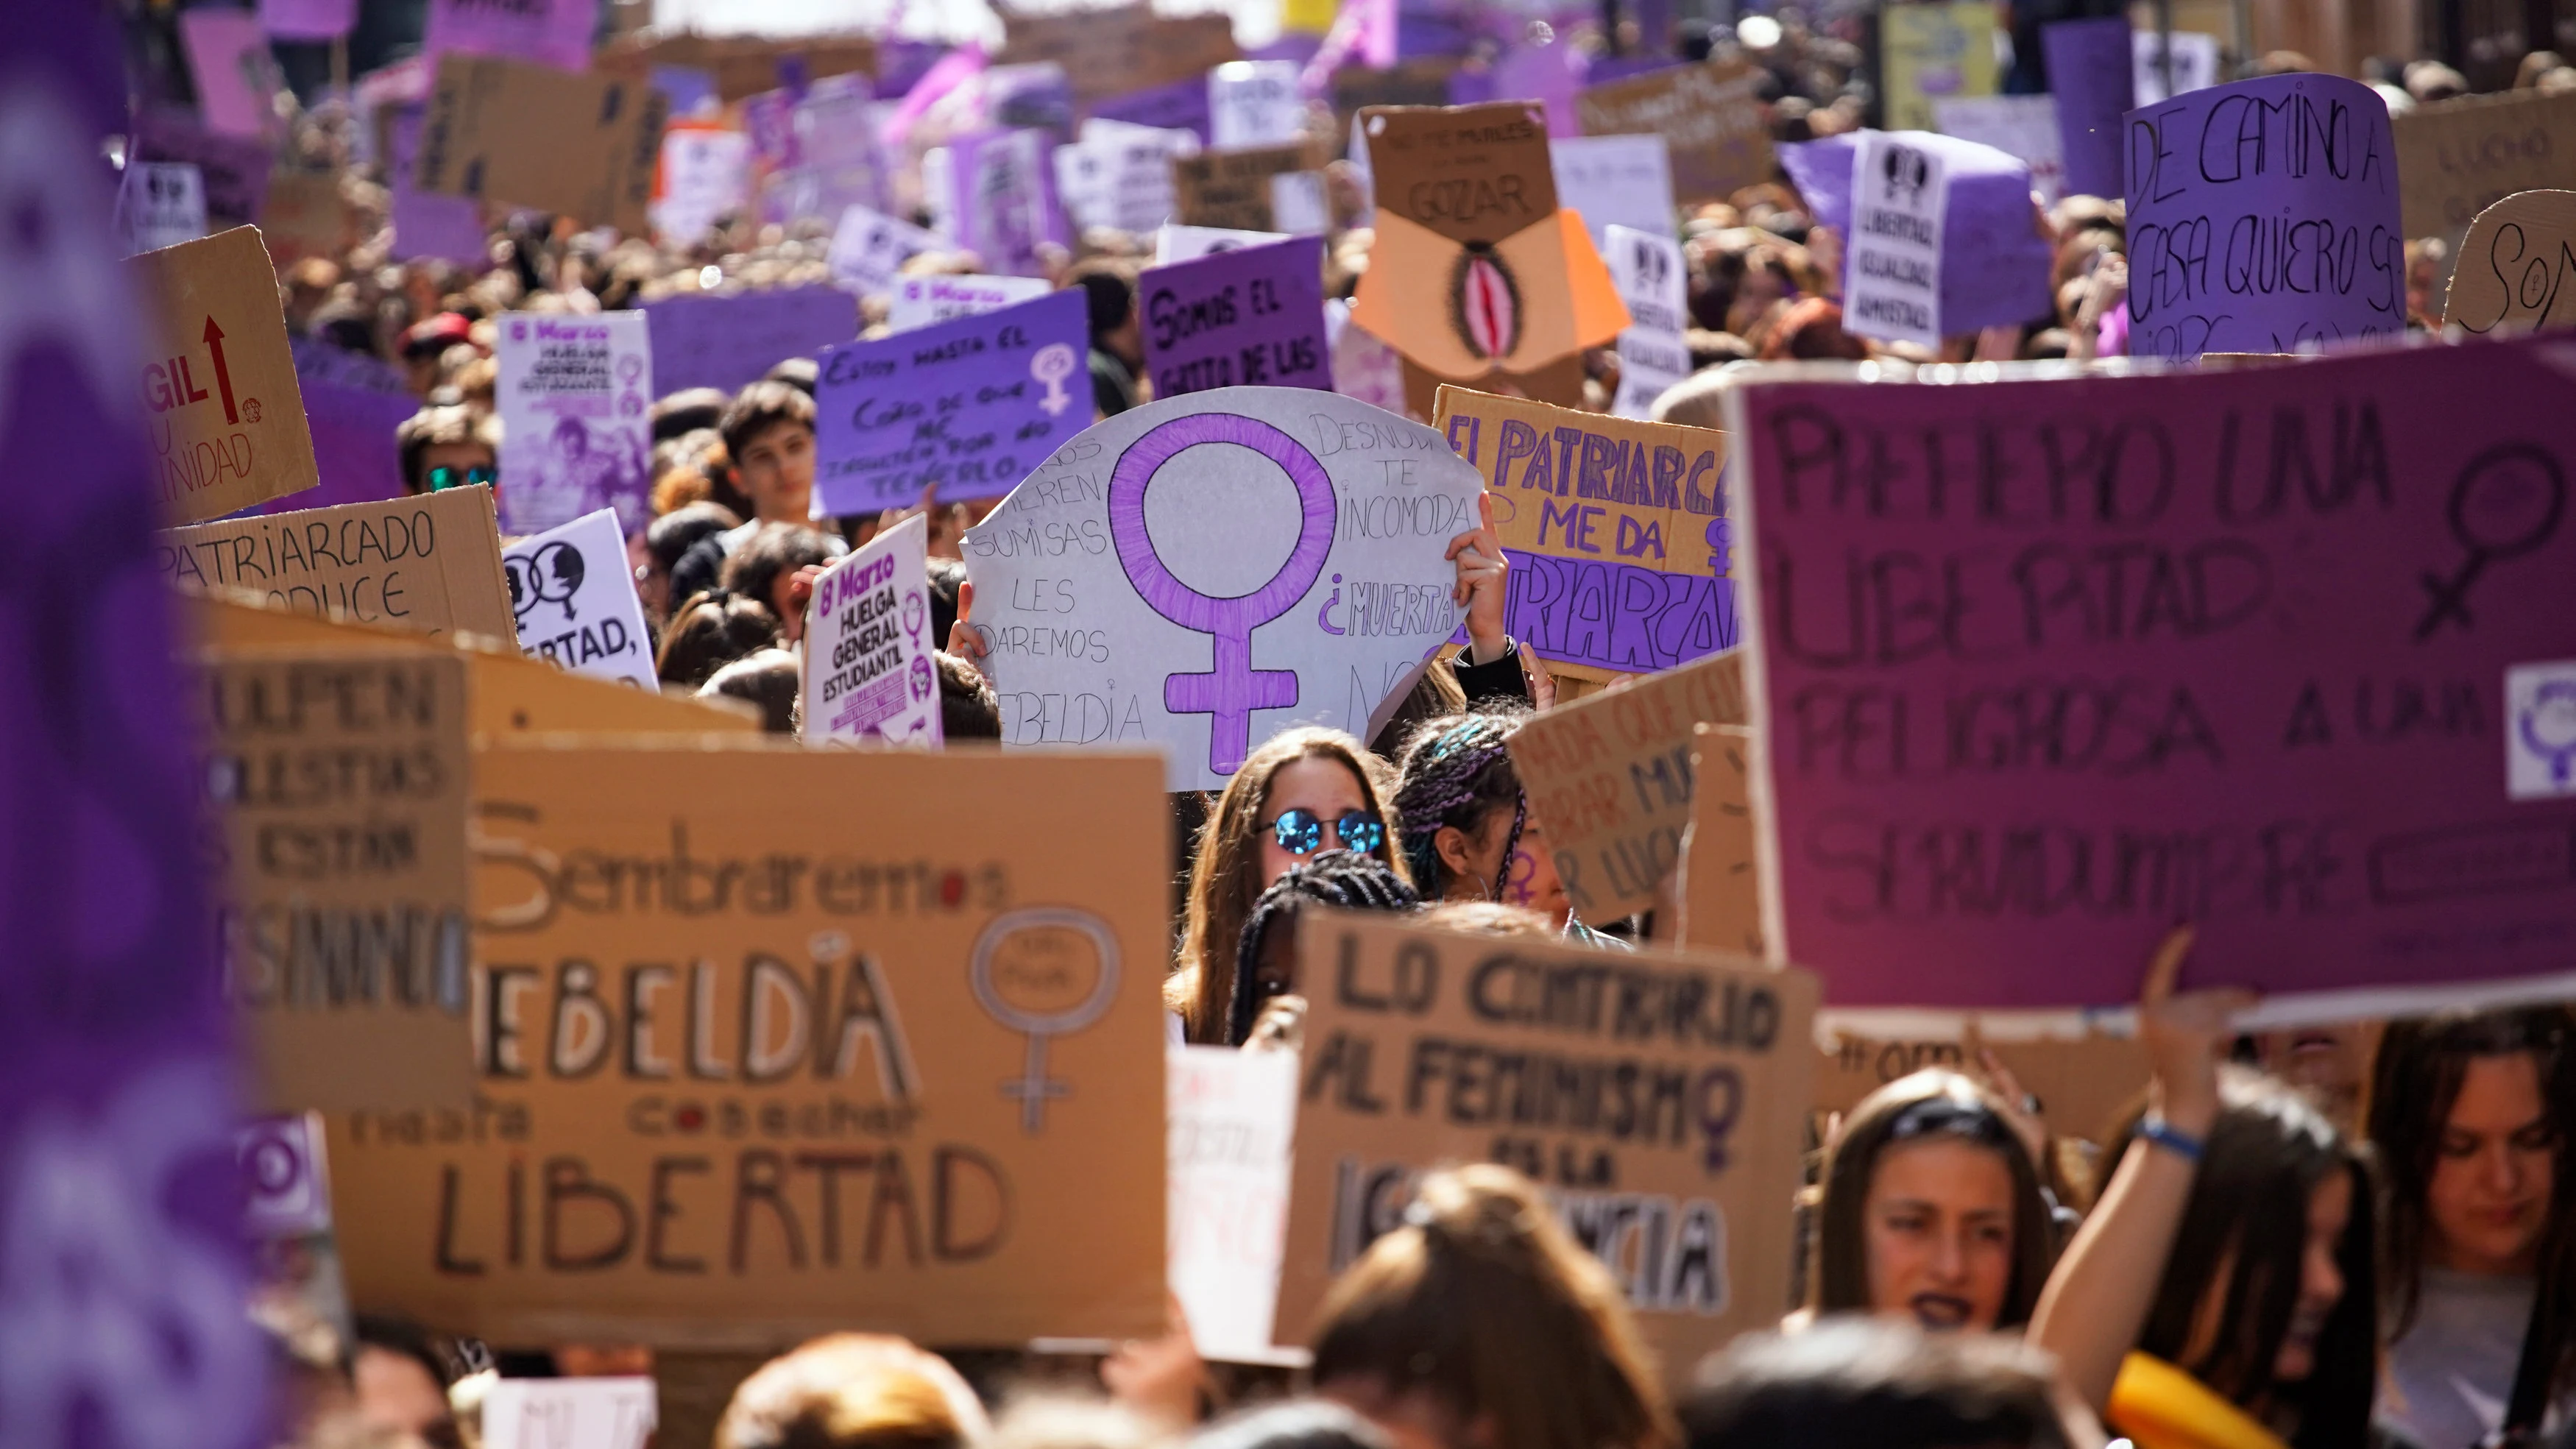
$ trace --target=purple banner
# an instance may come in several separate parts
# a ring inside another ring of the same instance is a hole
[[[1215,252],[1194,260],[1146,270],[1140,280],[1139,312],[1146,363],[1157,398],[1232,386],[1305,387],[1331,391],[1332,382],[1321,285],[1322,238],[1308,235],[1274,243]]]
[[[588,70],[600,0],[430,0],[423,51],[432,58],[446,51],[520,59],[571,71]]]
[[[2133,46],[2131,25],[2124,17],[2055,22],[2042,27],[2042,44],[2051,92],[2056,98],[2067,193],[2110,198],[2122,196],[2121,117],[2133,106]]]
[[[1168,129],[1188,129],[1196,134],[1203,146],[1210,140],[1211,118],[1207,81],[1202,77],[1113,96],[1094,103],[1089,112],[1094,117]]]
[[[1939,154],[1947,170],[1947,200],[1942,231],[1939,328],[1947,335],[1962,335],[1985,327],[2023,323],[2051,313],[2049,289],[2053,252],[2036,230],[2028,165],[1993,147],[1926,132],[1900,132],[1908,144]],[[1856,137],[1844,135],[1777,147],[1780,162],[1819,222],[1848,237]]]
[[[685,295],[647,303],[644,307],[651,343],[656,393],[664,395],[694,387],[712,387],[732,393],[788,358],[807,356],[857,337],[857,305],[851,294],[833,286],[818,284],[782,290],[758,291],[729,296]]]
[[[401,374],[387,363],[313,339],[291,338],[298,389],[313,439],[319,487],[271,500],[253,512],[270,513],[388,500],[406,493],[394,432],[420,405],[403,386]]]
[[[828,350],[819,358],[816,503],[825,516],[846,516],[917,504],[923,487],[936,482],[942,502],[1001,497],[1094,419],[1088,366],[1088,309],[1085,292],[1074,287],[1003,309]]]

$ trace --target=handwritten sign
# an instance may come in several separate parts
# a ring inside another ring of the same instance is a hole
[[[915,515],[833,565],[816,581],[806,617],[801,667],[802,736],[808,743],[876,739],[938,748],[943,738],[940,693],[930,634],[926,564],[927,520]]]
[[[1551,669],[1581,677],[1656,672],[1733,647],[1737,639],[1736,603],[1729,578],[1725,435],[1716,431],[1606,417],[1444,386],[1438,393],[1434,424],[1494,493],[1497,528],[1513,566],[1507,582],[1506,629],[1549,661]]]
[[[667,102],[647,81],[620,79],[597,73],[574,75],[539,64],[450,53],[439,57],[413,177],[420,191],[553,212],[636,235],[645,231]],[[531,136],[545,137],[544,145],[528,145]]]
[[[1658,135],[1561,136],[1550,141],[1551,170],[1561,205],[1580,214],[1596,248],[1608,256],[1607,228],[1616,225],[1657,236],[1674,234],[1676,214],[1670,152],[1665,138]]]
[[[2018,159],[2030,168],[2032,186],[2046,205],[2053,206],[2068,190],[2057,98],[2047,95],[2013,95],[1946,99],[1933,103],[1939,132],[1990,147]]]
[[[1742,61],[1713,61],[1698,65],[1676,67],[1584,89],[1576,96],[1583,132],[1588,136],[1656,135],[1663,138],[1670,152],[1671,189],[1679,203],[1725,200],[1739,189],[1772,179],[1773,161],[1770,132],[1759,88],[1764,72]]]
[[[1043,278],[978,275],[921,274],[899,277],[891,290],[889,325],[894,331],[906,331],[935,323],[982,315],[1047,295],[1052,289]]]
[[[198,589],[247,589],[286,609],[438,634],[460,631],[505,640],[516,636],[490,488],[464,487],[408,498],[212,522],[169,530],[160,536],[155,552],[162,574],[176,584]]]
[[[835,281],[866,296],[882,296],[893,292],[903,264],[916,254],[936,250],[941,244],[937,235],[862,205],[852,205],[843,210],[828,251],[828,264]]]
[[[1088,319],[1084,293],[1075,288],[985,313],[828,350],[819,358],[816,503],[826,516],[859,513],[917,504],[922,488],[936,482],[941,500],[964,501],[1001,496],[1088,424],[1093,412],[1087,369]]]
[[[247,1027],[261,1100],[275,1111],[462,1108],[473,1091],[468,982],[466,819],[469,799],[465,674],[461,661],[434,656],[217,653],[206,662],[203,712],[213,744],[204,774],[210,818],[218,818],[225,901],[217,923],[226,995]]]
[[[1683,837],[1692,820],[1693,755],[1699,723],[1742,725],[1745,715],[1739,655],[1711,657],[1535,715],[1511,736],[1508,747],[1528,794],[1531,818],[1545,827],[1545,843],[1579,918],[1606,921],[1653,908],[1658,885],[1680,862]]]
[[[1070,839],[1156,840],[1167,819],[1156,762],[1142,755],[978,756],[605,740],[580,744],[502,742],[478,755],[477,1110],[336,1116],[329,1145],[351,1296],[495,1341],[780,1342],[860,1322],[927,1343],[1003,1345],[1045,1336],[1125,1338],[1159,1331],[1164,1319],[1162,968],[1168,860],[1161,849],[1064,850]]]
[[[2304,73],[2253,79],[2198,91],[2127,114],[2126,176],[2131,268],[2128,302],[2134,355],[2190,359],[2205,351],[2290,352],[2305,344],[2402,332],[2406,321],[2405,273],[2395,152],[2385,103],[2366,86],[2338,77]]]
[[[117,201],[116,225],[128,256],[203,238],[207,227],[207,205],[202,171],[193,163],[149,162],[129,162],[121,176]]]
[[[1279,145],[1222,151],[1212,150],[1170,160],[1178,222],[1192,226],[1264,232],[1285,232],[1301,229],[1291,224],[1301,218],[1282,215],[1280,178],[1313,175],[1319,180],[1325,159],[1310,140]],[[1296,183],[1288,183],[1292,196]]]
[[[2483,212],[2510,195],[2531,190],[2576,189],[2576,149],[2564,139],[2576,132],[2576,95],[2518,90],[2496,94],[2466,97],[2419,106],[2393,125],[2405,237],[2449,237],[2461,233]]]
[[[2068,192],[2107,198],[2123,195],[2125,114],[2135,107],[2132,29],[2124,16],[2050,22],[2040,28],[2052,95],[2056,101]]]
[[[2576,795],[2513,801],[2507,764],[2563,757],[2569,734],[2552,714],[2511,709],[2514,672],[2576,657],[2576,617],[2559,607],[2576,453],[2576,387],[2527,342],[2172,376],[1932,388],[1753,385],[1740,414],[1758,591],[1754,718],[1769,732],[1778,950],[1831,962],[1834,1004],[1980,1007],[2114,1005],[2134,996],[2138,966],[2174,919],[2201,923],[2192,979],[2262,989],[2269,1013],[2297,994],[2340,992],[2349,1014],[2396,1012],[2425,989],[2534,978],[2563,990],[2571,902],[2557,844],[2576,823]],[[1968,496],[1932,482],[1971,454],[1988,484]]]
[[[967,538],[963,551],[977,594],[972,624],[988,645],[987,670],[999,695],[1005,746],[1158,744],[1166,748],[1170,790],[1221,789],[1249,752],[1280,729],[1314,723],[1360,734],[1382,698],[1459,626],[1447,542],[1475,524],[1477,479],[1428,429],[1331,393],[1285,388],[1233,388],[1160,400],[1099,423],[1050,456]]]
[[[1692,760],[1691,821],[1683,852],[1680,941],[1688,948],[1732,952],[1785,965],[1770,949],[1763,925],[1764,886],[1751,781],[1762,768],[1762,739],[1757,730],[1735,725],[1701,724],[1696,729]]]
[[[849,293],[825,284],[723,295],[685,294],[644,303],[655,393],[662,395],[701,386],[732,392],[765,375],[775,364],[854,339],[858,330],[857,310]]]
[[[658,1422],[657,1384],[650,1376],[627,1377],[535,1379],[498,1378],[485,1393],[479,1419],[483,1449],[646,1449]]]
[[[1786,1306],[1793,1253],[1790,1202],[1801,1182],[1802,1117],[1816,1061],[1809,1030],[1819,990],[1814,976],[1727,957],[1642,953],[1609,956],[1583,947],[1440,932],[1373,916],[1307,913],[1299,918],[1299,973],[1309,1003],[1278,1327],[1283,1341],[1303,1343],[1330,1279],[1401,1222],[1416,1176],[1444,1162],[1499,1161],[1543,1184],[1565,1227],[1609,1270],[1671,1382],[1684,1381],[1701,1358],[1741,1331],[1774,1326]]]
[[[1139,317],[1146,366],[1158,399],[1237,385],[1332,389],[1331,365],[1323,315],[1321,238],[1301,237],[1263,245],[1222,251],[1192,261],[1145,270],[1140,279]]]
[[[1221,13],[1159,18],[1148,3],[1049,14],[1013,13],[1007,21],[1005,45],[996,59],[1001,64],[1056,62],[1072,83],[1075,102],[1081,107],[1128,91],[1184,83],[1203,89],[1209,70],[1240,57],[1230,18]]]
[[[450,51],[527,61],[567,72],[588,71],[600,0],[429,0],[425,25],[424,51],[433,58]]]
[[[317,485],[318,475],[273,269],[257,229],[245,227],[142,255],[127,263],[133,283],[149,310],[147,349],[136,383],[149,416],[153,465],[164,521],[186,523],[217,517]]]
[[[1997,87],[1995,52],[1997,7],[1993,0],[1948,0],[1944,3],[1894,5],[1879,12],[1885,94],[1883,98],[1885,129],[1893,131],[1933,129],[1935,103],[1941,99],[1995,95]]]
[[[1171,1050],[1167,1061],[1169,1284],[1180,1302],[1200,1357],[1214,1361],[1276,1362],[1272,1338],[1288,1199],[1291,1144],[1295,1125],[1298,1066],[1295,1053],[1194,1046]]]
[[[1855,153],[1844,287],[1845,323],[1854,334],[1939,348],[1945,330],[1940,308],[1945,210],[1949,192],[1946,159],[1939,149],[1908,144],[1904,137],[1869,130],[1860,136]]]
[[[1207,78],[1210,121],[1210,145],[1219,148],[1257,147],[1297,142],[1303,133],[1307,105],[1299,87],[1301,64],[1291,60],[1231,61],[1212,69]]]
[[[502,554],[520,643],[523,649],[573,673],[623,682],[645,690],[659,690],[651,634],[645,622],[625,544],[625,534],[614,511],[603,509],[512,545]]]
[[[500,469],[507,482],[499,499],[504,529],[515,534],[539,533],[601,509],[612,509],[624,531],[649,523],[650,402],[656,394],[647,314],[625,311],[582,315],[514,313],[499,318],[497,401],[503,428]]]
[[[1975,1047],[1994,1054],[2024,1090],[2037,1099],[2052,1134],[2106,1143],[2120,1115],[2142,1101],[2150,1079],[2144,1052],[2134,1038],[2091,1033],[2067,1039],[1983,1040]],[[1872,1091],[1917,1071],[1937,1068],[1977,1075],[1983,1066],[1968,1043],[1946,1038],[1876,1039],[1837,1032],[1833,1049],[1821,1052],[1812,1107],[1819,1112],[1849,1112]]]
[[[2462,243],[2445,301],[2444,322],[2476,334],[2562,328],[2576,324],[2576,295],[2564,290],[2571,271],[2576,271],[2576,191],[2533,191],[2510,196],[2479,215]]]

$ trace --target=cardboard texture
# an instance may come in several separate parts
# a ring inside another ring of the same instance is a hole
[[[1687,948],[1730,952],[1779,963],[1763,930],[1764,882],[1752,802],[1752,778],[1761,768],[1761,735],[1750,727],[1704,724],[1697,727],[1692,758],[1693,789],[1690,830],[1684,841],[1681,887],[1682,941]]]
[[[1209,69],[1241,58],[1230,18],[1222,13],[1160,18],[1147,3],[1045,15],[1013,14],[1007,17],[1005,42],[995,64],[1052,62],[1062,66],[1078,105],[1087,110],[1094,101],[1142,89],[1188,82],[1203,86]]]
[[[132,259],[129,275],[145,305],[150,330],[139,385],[145,407],[163,523],[184,524],[214,518],[317,485],[319,478],[272,266],[257,228],[243,227]]]
[[[1746,569],[1757,572],[1748,681],[1770,748],[1768,849],[1781,875],[1776,951],[1829,963],[1833,1005],[2053,1009],[2126,1004],[2158,938],[2178,918],[2200,923],[2186,983],[2244,985],[2264,993],[2249,1025],[2390,1014],[2405,1006],[2576,990],[2561,945],[2576,909],[2563,843],[2576,825],[2576,731],[2560,701],[2575,693],[2576,629],[2566,601],[2576,389],[2542,339],[2316,358],[2291,365],[2139,377],[1936,386],[1755,381],[1735,400]],[[1934,481],[1972,455],[1983,480],[1973,499]]]
[[[1170,161],[1175,202],[1174,219],[1183,225],[1260,232],[1279,231],[1270,188],[1273,177],[1299,172],[1321,172],[1326,160],[1320,148],[1310,141],[1226,151],[1204,151],[1194,156],[1175,157]]]
[[[1894,5],[1879,11],[1881,67],[1885,82],[1883,127],[1889,130],[1933,130],[1935,103],[1941,99],[1994,96],[1998,80],[1995,52],[1998,7],[1993,0],[1949,0],[1945,3]]]
[[[1531,825],[1540,829],[1578,919],[1601,923],[1654,908],[1659,884],[1680,865],[1684,833],[1692,823],[1696,728],[1700,723],[1741,725],[1745,718],[1740,656],[1725,653],[1534,715],[1514,731],[1507,745],[1528,799]]]
[[[1712,61],[1699,65],[1678,67],[1584,89],[1576,96],[1583,132],[1588,136],[1661,135],[1669,147],[1673,196],[1682,204],[1725,199],[1741,188],[1772,180],[1774,165],[1771,137],[1757,89],[1762,71],[1743,61]]]
[[[211,743],[205,778],[210,817],[219,820],[224,896],[217,929],[227,994],[248,1029],[253,1076],[266,1111],[336,1111],[465,1108],[474,1093],[468,989],[467,821],[469,798],[467,671],[461,660],[429,654],[217,652],[203,656],[203,709]]]
[[[1162,977],[1169,868],[1159,764],[1146,754],[1006,757],[553,740],[493,746],[478,755],[478,1109],[472,1114],[365,1114],[333,1120],[330,1148],[350,1295],[496,1342],[589,1341],[765,1349],[856,1323],[930,1344],[1018,1346],[1040,1336],[1119,1338],[1159,1333],[1165,1321]],[[1082,837],[1152,844],[1115,850],[1064,849]]]
[[[1730,523],[1726,516],[1727,437],[1723,432],[1610,417],[1443,386],[1437,396],[1435,426],[1495,495],[1496,529],[1514,564],[1507,581],[1506,628],[1562,672],[1566,667],[1602,680],[1619,673],[1652,673],[1735,646],[1737,599],[1729,575]]]
[[[1577,1240],[1600,1257],[1629,1303],[1668,1384],[1685,1383],[1701,1358],[1741,1331],[1772,1328],[1787,1309],[1793,1251],[1791,1201],[1801,1182],[1802,1115],[1816,1064],[1810,1029],[1818,988],[1814,976],[1717,955],[1606,954],[1577,946],[1433,931],[1383,916],[1310,911],[1300,917],[1299,970],[1309,1008],[1277,1329],[1280,1342],[1307,1343],[1326,1286],[1379,1235],[1397,1228],[1417,1174],[1451,1162],[1502,1161],[1538,1181]]]
[[[2151,1077],[2143,1050],[2134,1039],[2095,1033],[2072,1039],[2013,1041],[1940,1039],[1877,1039],[1836,1032],[1836,1047],[1821,1053],[1814,1081],[1813,1110],[1849,1113],[1871,1091],[1916,1071],[1939,1067],[1981,1076],[1978,1050],[1991,1051],[2028,1093],[2039,1100],[2042,1117],[2053,1135],[2079,1138],[2100,1145],[2108,1140],[2121,1114],[2142,1099]]]
[[[1525,399],[1569,410],[1581,410],[1585,401],[1584,384],[1586,376],[1582,354],[1571,354],[1526,371],[1495,369],[1461,383],[1423,368],[1380,341],[1377,345],[1397,360],[1402,406],[1408,418],[1428,423],[1438,412],[1438,393],[1448,387],[1462,387],[1485,394]],[[1358,336],[1375,338],[1363,328],[1351,328]]]
[[[2444,303],[2443,322],[2477,334],[2559,329],[2576,324],[2576,295],[2563,292],[2571,270],[2576,270],[2576,191],[2524,191],[2481,211],[2460,247]]]
[[[440,635],[460,631],[506,642],[515,635],[490,488],[468,487],[390,501],[283,513],[182,527],[160,534],[155,553],[162,573],[174,583],[197,589],[242,589],[258,593],[281,608]]]
[[[2392,124],[2405,237],[2457,237],[2483,212],[2508,196],[2532,190],[2576,189],[2576,150],[2565,139],[2576,134],[2576,94],[2544,94],[2530,89],[2447,100],[2417,107]]]
[[[356,216],[342,192],[340,177],[335,173],[280,168],[271,175],[260,217],[260,233],[273,263],[281,268],[307,257],[340,258],[356,241]]]
[[[593,73],[575,75],[532,63],[451,53],[440,56],[415,164],[415,181],[420,191],[564,214],[590,226],[610,225],[633,236],[644,234],[667,103],[648,83]],[[532,135],[547,138],[544,145],[526,144]]]

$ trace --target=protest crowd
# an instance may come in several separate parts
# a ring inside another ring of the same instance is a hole
[[[0,609],[0,940],[0,1445],[335,1449],[2362,1449],[2576,1449],[2576,396],[2558,294],[2576,259],[2576,22],[2479,7],[1962,0],[1548,8],[1515,0],[1289,0],[1230,11],[907,7],[801,34],[719,34],[630,0],[62,0],[0,14],[0,127],[12,136],[0,403],[19,560]]]

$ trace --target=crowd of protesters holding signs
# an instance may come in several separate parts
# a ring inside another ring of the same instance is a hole
[[[1003,9],[991,35],[707,36],[583,0],[62,4],[0,12],[7,215],[0,396],[18,564],[0,598],[0,939],[0,1444],[521,1449],[1980,1449],[2576,1446],[2576,398],[2556,296],[2576,252],[2576,67],[2435,23],[2345,56],[2132,24],[2117,5],[1827,4],[1711,21],[1458,0],[1287,0],[1277,17]]]

